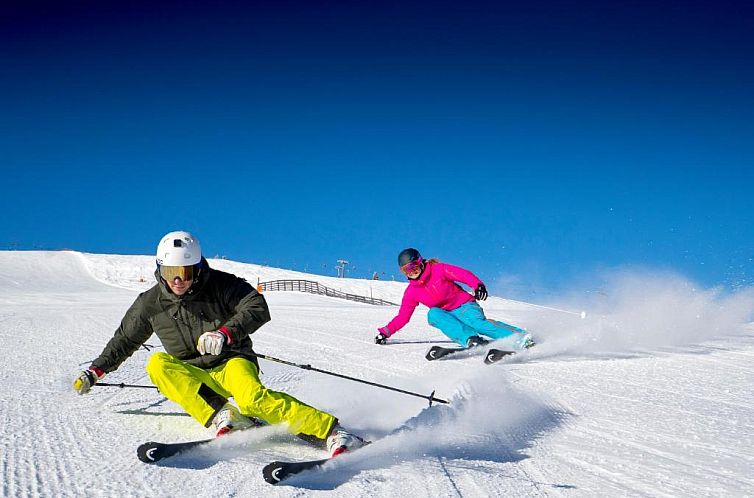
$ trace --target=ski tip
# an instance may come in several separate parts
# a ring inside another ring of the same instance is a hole
[[[326,459],[313,460],[298,462],[289,462],[275,461],[265,466],[262,471],[264,480],[268,483],[274,485],[286,480],[292,476],[308,470],[316,469],[331,461],[333,458],[324,458]]]
[[[153,463],[159,460],[159,443],[152,442],[148,442],[140,445],[137,449],[137,456],[139,460],[145,463]]]
[[[284,480],[280,474],[284,467],[284,463],[279,461],[275,461],[268,464],[263,468],[263,477],[266,482],[270,484],[275,485]]]
[[[487,353],[483,362],[488,365],[495,363],[507,356],[514,355],[516,351],[509,351],[494,349],[490,349]]]
[[[440,346],[432,346],[428,352],[425,357],[428,361],[432,361],[440,359],[452,354],[468,351],[470,348],[447,348]]]
[[[444,356],[444,348],[440,346],[432,346],[427,353],[425,357],[428,361],[433,361],[440,358],[440,357]]]

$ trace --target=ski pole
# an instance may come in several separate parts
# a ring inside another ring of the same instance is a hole
[[[261,354],[256,353],[257,357],[271,361],[307,370],[315,371],[321,373],[362,383],[373,386],[402,393],[405,394],[426,399],[429,401],[429,406],[431,406],[433,401],[445,404],[449,404],[448,401],[434,397],[435,390],[427,396],[393,387],[340,374],[316,368],[306,364],[298,364]]]
[[[506,300],[517,303],[522,304],[529,306],[547,310],[565,313],[580,316],[581,319],[585,319],[587,315],[586,311],[573,311],[555,308],[526,302],[510,299],[506,299]]]
[[[137,385],[121,383],[110,383],[98,382],[93,385],[93,387],[101,386],[99,387],[108,387],[131,388],[140,388],[153,389],[157,389],[157,387],[152,385]]]

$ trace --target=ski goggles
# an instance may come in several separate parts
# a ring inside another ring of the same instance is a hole
[[[179,278],[184,281],[189,281],[194,280],[199,273],[201,267],[200,263],[195,265],[185,266],[173,266],[159,265],[160,276],[165,280],[171,282],[176,278]]]
[[[423,258],[418,258],[413,260],[400,267],[401,272],[407,275],[411,274],[418,270],[420,270],[423,264]]]

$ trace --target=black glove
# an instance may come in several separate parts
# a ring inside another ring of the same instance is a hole
[[[475,291],[475,299],[478,300],[484,300],[488,297],[488,293],[486,288],[484,284],[480,282]]]
[[[378,333],[375,337],[375,344],[382,345],[386,345],[389,336],[386,332],[390,333],[388,332],[390,331],[386,327],[382,327],[378,329]]]

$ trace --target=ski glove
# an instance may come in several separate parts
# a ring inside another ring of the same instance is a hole
[[[94,367],[90,367],[89,369],[81,372],[74,382],[73,386],[76,392],[80,395],[87,394],[95,383],[105,377],[105,372],[98,368]]]
[[[198,339],[197,348],[198,352],[203,355],[207,354],[216,355],[220,354],[223,346],[226,342],[228,338],[226,334],[219,330],[217,331],[204,332]]]
[[[387,341],[388,338],[390,333],[386,326],[378,329],[378,333],[375,337],[375,343],[379,345],[386,345]]]
[[[475,291],[475,299],[478,300],[484,300],[488,297],[488,293],[486,288],[484,284],[480,282]]]

